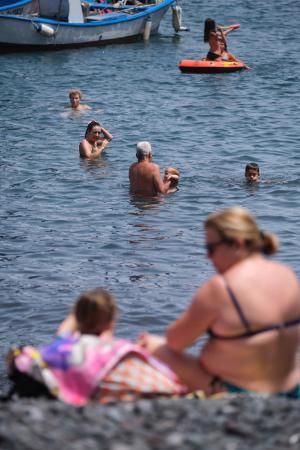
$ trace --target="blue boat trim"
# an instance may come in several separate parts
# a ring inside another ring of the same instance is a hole
[[[11,4],[11,0],[7,0],[9,1],[5,4],[6,5],[0,6],[0,12],[3,11],[7,10],[14,9],[25,6],[27,4],[31,3],[31,0],[23,0],[18,2],[12,3]]]
[[[68,27],[80,27],[78,28],[96,27],[113,24],[117,23],[126,22],[149,16],[153,13],[160,10],[160,9],[164,9],[176,1],[177,0],[165,0],[164,2],[157,5],[151,6],[147,9],[132,15],[124,16],[123,13],[121,17],[111,18],[106,20],[105,18],[99,21],[92,22],[78,23],[71,23],[63,21],[58,21],[51,19],[36,17],[19,17],[15,15],[11,15],[7,14],[3,15],[0,14],[0,19],[10,20],[17,20],[21,21],[39,23],[43,23],[53,25],[58,25]]]

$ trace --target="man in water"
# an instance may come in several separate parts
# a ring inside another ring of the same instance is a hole
[[[78,111],[86,110],[90,110],[92,108],[91,107],[87,105],[81,104],[82,94],[80,90],[78,89],[72,89],[69,93],[70,105],[71,109]]]
[[[256,163],[248,163],[245,168],[245,177],[248,183],[249,182],[259,182],[260,180],[260,172],[259,165]]]
[[[138,161],[132,164],[129,169],[130,190],[132,194],[144,196],[155,196],[160,193],[166,194],[170,188],[171,180],[163,181],[160,174],[160,166],[152,162],[152,153],[151,144],[146,141],[137,142],[136,151],[136,156]]]

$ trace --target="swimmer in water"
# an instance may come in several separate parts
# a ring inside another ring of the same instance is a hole
[[[178,185],[180,177],[180,173],[179,170],[173,167],[167,167],[164,172],[164,176],[163,180],[165,184],[167,181],[171,181],[170,186],[167,192],[168,193],[172,193],[177,191],[178,189]]]
[[[245,168],[245,177],[247,181],[251,183],[260,181],[260,169],[258,164],[256,163],[248,163]]]
[[[113,137],[100,123],[93,120],[87,126],[85,134],[85,138],[80,142],[79,149],[80,156],[87,159],[92,160],[98,158],[105,149]]]
[[[82,98],[82,92],[78,89],[73,89],[69,92],[70,106],[69,106],[72,110],[77,111],[90,110],[91,108],[90,106],[83,104],[80,103]]]
[[[164,181],[161,177],[159,165],[153,162],[152,155],[152,148],[150,142],[146,141],[139,141],[136,146],[136,152],[137,162],[130,165],[129,172],[130,192],[134,195],[149,197],[153,197],[159,194],[167,194],[170,188],[171,180]]]

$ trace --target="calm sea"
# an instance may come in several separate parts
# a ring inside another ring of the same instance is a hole
[[[176,37],[171,26],[171,11],[163,20],[159,34],[148,42],[78,50],[0,55],[0,205],[1,322],[0,351],[1,362],[10,345],[27,343],[38,345],[47,342],[79,293],[91,287],[105,286],[115,294],[120,304],[119,335],[134,338],[145,329],[160,333],[186,307],[195,289],[214,272],[204,253],[202,223],[208,213],[220,207],[241,205],[251,209],[263,228],[278,233],[282,246],[276,258],[290,265],[300,275],[299,209],[300,123],[299,55],[300,45],[299,23],[300,3],[296,0],[261,1],[257,0],[213,0],[206,2],[181,1],[184,24],[191,29]],[[176,64],[183,58],[200,58],[206,54],[207,46],[203,42],[203,23],[206,17],[212,17],[222,24],[241,23],[241,28],[229,36],[229,49],[248,64],[253,70],[235,74],[201,75],[181,74]],[[163,168],[173,164],[182,171],[180,191],[159,200],[135,202],[128,193],[128,167],[135,159],[135,145],[138,140],[151,140],[155,161]],[[92,118],[100,121],[115,136],[103,158],[94,162],[81,161],[78,156],[78,144],[83,137],[86,125]],[[79,114],[68,114],[64,108],[68,101],[68,90],[73,87],[81,88],[92,110]],[[258,186],[247,186],[243,180],[244,165],[252,160],[261,165],[262,181]],[[5,366],[0,362],[0,387],[5,384]]]

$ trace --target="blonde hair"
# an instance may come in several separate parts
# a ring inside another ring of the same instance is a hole
[[[259,228],[253,215],[247,209],[240,207],[232,207],[217,211],[209,215],[204,224],[205,228],[213,228],[219,233],[221,238],[232,243],[238,239],[242,239],[245,243],[249,251],[254,252],[260,252],[266,255],[274,254],[278,250],[279,244],[278,238],[273,233],[262,231]]]
[[[176,176],[180,177],[180,171],[176,168],[172,167],[168,167],[165,169],[165,173],[168,172],[172,175],[176,175]]]
[[[69,91],[69,97],[71,100],[71,97],[75,95],[79,95],[80,99],[82,99],[82,93],[80,89],[73,89]]]
[[[78,330],[83,334],[91,334],[100,335],[113,321],[116,315],[117,309],[116,302],[113,296],[109,292],[102,288],[96,288],[80,295],[75,304],[74,309],[74,314],[77,322]]]

